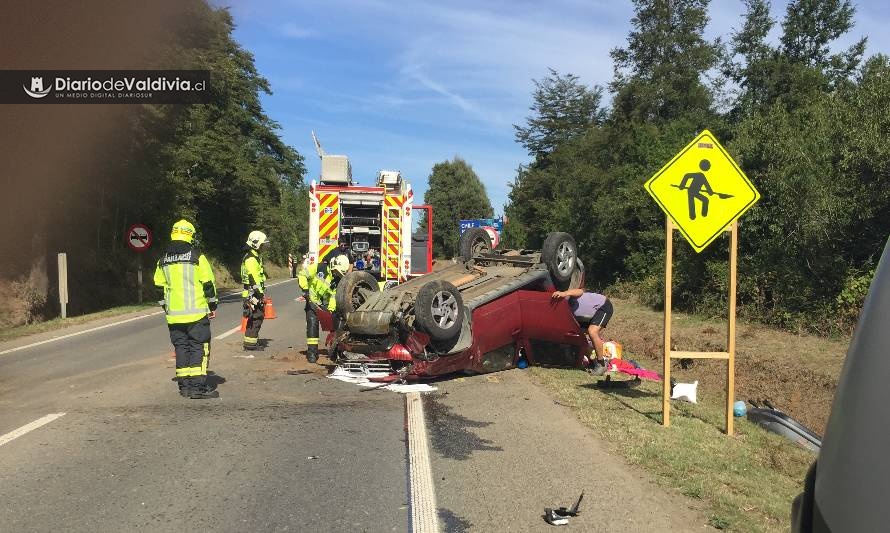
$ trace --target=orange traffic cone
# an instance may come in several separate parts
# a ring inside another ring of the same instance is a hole
[[[244,315],[241,320],[240,329],[241,333],[245,333],[246,331],[248,318]]]
[[[277,318],[277,314],[273,306],[273,303],[271,297],[267,296],[264,299],[264,319],[269,320]]]

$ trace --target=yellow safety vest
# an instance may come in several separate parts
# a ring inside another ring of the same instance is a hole
[[[244,257],[241,264],[241,278],[243,286],[242,297],[246,298],[256,291],[260,297],[265,294],[265,284],[266,278],[262,259],[256,250],[251,249]]]
[[[160,303],[165,308],[167,323],[176,324],[197,322],[209,313],[211,305],[215,308],[218,301],[213,272],[207,258],[192,246],[184,248],[171,248],[158,263],[154,275],[154,284],[164,290],[164,299]]]
[[[310,264],[302,269],[298,275],[298,282],[300,286],[304,291],[309,290],[310,301],[316,304],[325,306],[328,310],[332,311],[336,309],[335,289],[332,287],[333,277],[329,270],[319,276],[318,268],[318,264]]]

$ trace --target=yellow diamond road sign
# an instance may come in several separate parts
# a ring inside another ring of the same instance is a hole
[[[709,131],[705,130],[701,133],[646,182],[645,188],[678,227],[683,235],[696,251],[700,252],[722,233],[726,227],[736,220],[760,199],[760,194],[744,173]]]

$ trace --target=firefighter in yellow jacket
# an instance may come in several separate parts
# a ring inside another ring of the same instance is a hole
[[[159,302],[165,310],[170,336],[176,354],[176,375],[181,395],[190,398],[217,398],[219,393],[207,383],[207,370],[209,361],[211,336],[210,319],[214,318],[218,302],[213,272],[207,258],[194,246],[196,228],[185,219],[174,223],[171,233],[171,243],[164,256],[158,261],[154,276],[154,284],[163,289],[164,299]]]
[[[268,243],[267,235],[260,231],[251,231],[246,242],[246,252],[242,260],[240,269],[243,288],[242,292],[243,306],[243,314],[247,319],[246,327],[243,338],[243,350],[262,350],[263,346],[259,343],[259,332],[264,319],[265,283],[266,279],[262,257],[260,251],[264,244]]]
[[[298,280],[305,300],[307,348],[307,360],[313,363],[318,360],[319,328],[319,322],[315,312],[319,308],[326,309],[333,312],[336,308],[335,295],[337,283],[351,268],[347,255],[338,255],[330,259],[330,263],[312,264],[305,266],[298,275]]]

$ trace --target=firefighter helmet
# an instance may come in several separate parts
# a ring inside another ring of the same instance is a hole
[[[250,233],[247,239],[246,244],[255,250],[259,249],[261,245],[268,242],[267,236],[263,232],[254,230]]]
[[[178,241],[184,241],[189,243],[193,242],[196,232],[195,226],[183,218],[174,224],[171,231],[171,240]]]
[[[348,272],[349,268],[349,261],[346,255],[339,255],[331,259],[330,265],[330,269],[332,273],[338,277],[342,277]]]

